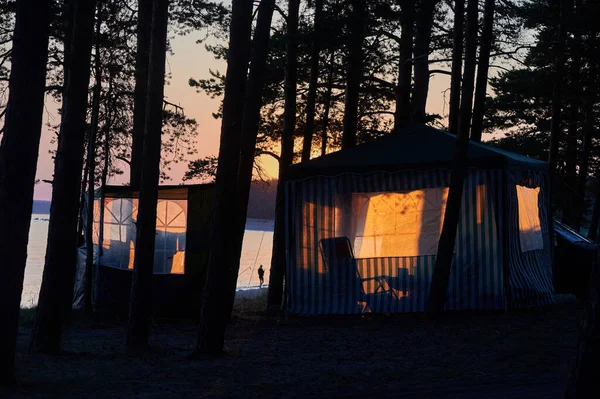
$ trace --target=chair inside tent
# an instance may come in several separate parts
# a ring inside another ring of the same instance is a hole
[[[396,133],[290,167],[286,177],[287,239],[286,301],[289,312],[306,314],[346,314],[372,312],[423,312],[428,297],[445,211],[456,144],[456,136],[424,125],[412,125]],[[446,309],[505,309],[509,307],[539,306],[554,302],[552,282],[552,253],[549,229],[550,199],[547,164],[478,143],[470,143],[468,173],[465,183],[446,305]]]
[[[204,278],[208,261],[208,238],[214,198],[214,185],[208,185],[164,186],[159,187],[159,199],[157,204],[156,233],[153,270],[153,312],[154,316],[171,317],[198,315]],[[107,186],[95,192],[94,213],[92,232],[94,252],[91,292],[87,292],[85,287],[87,242],[79,249],[78,264],[74,296],[74,309],[83,307],[86,295],[91,295],[93,310],[98,313],[121,316],[127,315],[136,247],[136,225],[139,197],[139,193],[125,186]],[[84,223],[84,229],[91,228]]]

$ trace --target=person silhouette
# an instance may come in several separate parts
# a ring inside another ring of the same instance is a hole
[[[262,286],[264,283],[264,272],[263,265],[260,265],[259,269],[258,270],[258,275],[260,282],[259,288],[262,288]]]

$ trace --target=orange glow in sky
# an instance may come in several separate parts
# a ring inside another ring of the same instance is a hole
[[[165,88],[166,99],[183,107],[187,116],[195,118],[198,123],[197,149],[198,153],[193,159],[210,155],[216,155],[218,150],[221,121],[213,118],[212,113],[218,109],[220,99],[211,99],[206,94],[197,94],[194,88],[189,87],[188,83],[189,77],[200,78],[209,76],[209,69],[218,70],[225,74],[226,67],[225,63],[214,59],[212,55],[206,51],[203,44],[197,44],[196,40],[202,37],[202,32],[174,38],[171,43],[174,54],[167,54],[167,71],[171,73],[172,78]],[[429,113],[447,114],[447,109],[444,105],[444,98],[443,91],[449,87],[449,77],[444,75],[432,75],[430,83],[430,90],[427,109]],[[50,150],[54,148],[51,139],[52,133],[48,127],[44,126],[42,133],[37,178],[43,180],[52,178],[54,166]],[[58,106],[51,98],[47,96],[44,117],[44,123],[50,122],[55,125],[58,121]],[[187,167],[187,162],[173,165],[170,175],[172,180],[167,184],[180,184]],[[36,186],[35,199],[40,200],[49,200],[51,196],[51,185],[41,182]],[[276,177],[277,173],[277,162],[269,156],[263,156],[260,160],[262,166],[269,175]],[[118,185],[128,183],[128,169],[125,164],[120,166],[126,171],[124,175],[111,178],[108,183]]]

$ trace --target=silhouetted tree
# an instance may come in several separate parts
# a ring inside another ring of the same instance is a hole
[[[449,131],[454,134],[458,133],[461,94],[462,72],[464,24],[464,8],[465,0],[455,0],[454,5],[454,16],[453,31],[454,36],[452,53],[451,76],[451,82],[449,106]]]
[[[242,246],[247,216],[257,139],[260,121],[263,89],[267,71],[266,67],[269,44],[271,25],[275,4],[274,0],[261,0],[258,9],[258,13],[252,46],[251,60],[242,120],[240,159],[237,189],[237,204],[235,208],[238,212],[236,223],[232,228],[233,232],[231,239],[233,243],[228,250],[232,256],[228,263],[228,281],[226,302],[227,306],[225,310],[228,319],[233,308],[242,252]]]
[[[571,49],[571,68],[569,72],[570,78],[570,85],[569,89],[572,94],[570,98],[567,116],[567,133],[565,151],[565,170],[564,199],[565,201],[562,221],[578,230],[579,229],[577,217],[579,200],[577,197],[577,171],[578,141],[580,134],[581,96],[582,98],[582,54],[583,50],[582,31],[582,0],[574,0],[571,5],[575,7],[570,10],[570,30],[573,34]]]
[[[426,307],[427,312],[434,316],[443,312],[447,293],[454,249],[456,241],[457,229],[460,216],[464,182],[467,172],[467,159],[474,87],[476,67],[478,20],[478,0],[468,0],[467,12],[465,62],[462,89],[461,109],[455,158],[451,173],[451,179],[441,235],[440,236],[429,298]]]
[[[554,78],[552,98],[552,116],[551,129],[550,150],[548,162],[549,166],[549,172],[553,178],[556,173],[559,148],[562,132],[561,133],[562,115],[563,85],[565,66],[565,45],[567,34],[567,23],[568,9],[567,2],[570,0],[555,0],[559,5],[559,13],[558,38],[555,45]]]
[[[97,13],[95,39],[94,70],[95,81],[92,93],[92,105],[90,125],[88,131],[87,156],[86,162],[87,180],[87,218],[86,220],[87,228],[85,232],[86,252],[85,281],[84,309],[87,314],[92,314],[92,285],[94,258],[93,231],[94,213],[95,167],[96,141],[99,124],[100,99],[102,88],[102,67],[100,53],[100,30],[102,22],[102,2],[99,2]]]
[[[413,64],[414,21],[415,9],[415,0],[406,0],[401,2],[401,25],[402,31],[400,39],[400,46],[399,67],[398,82],[396,96],[396,105],[394,129],[396,130],[407,125],[411,119],[411,92]]]
[[[150,45],[152,17],[152,0],[138,0],[137,37],[137,45],[135,63],[135,82],[132,137],[131,159],[130,168],[130,184],[133,189],[139,189],[142,171],[142,156],[144,148],[144,134],[146,113],[147,91]]]
[[[485,112],[489,66],[490,62],[490,54],[493,42],[493,30],[494,20],[495,0],[486,0],[484,11],[483,26],[477,71],[477,77],[474,101],[473,114],[471,132],[471,140],[478,142],[481,141],[483,129],[483,121]]]
[[[251,46],[251,31],[253,2],[249,0],[233,0],[230,28],[229,48],[227,58],[227,70],[222,110],[223,116],[216,181],[216,194],[211,239],[211,248],[195,355],[208,354],[217,354],[223,352],[225,325],[228,319],[225,313],[226,305],[228,270],[230,233],[237,220],[236,206],[237,202],[236,193],[237,187],[241,140],[241,131],[248,64],[248,50]]]
[[[277,189],[275,215],[272,256],[267,299],[267,310],[277,310],[282,306],[283,289],[286,263],[285,250],[285,210],[284,181],[287,168],[293,163],[294,147],[294,132],[296,124],[298,52],[298,24],[300,0],[289,0],[288,5],[287,30],[287,42],[285,62],[285,75],[284,94],[285,98],[283,128],[281,143],[281,152],[279,164],[279,176]]]
[[[332,99],[334,80],[334,71],[335,65],[334,61],[335,51],[331,49],[329,59],[329,63],[327,75],[327,83],[326,90],[323,102],[324,102],[324,107],[322,116],[321,129],[321,156],[326,155],[327,151],[327,146],[329,138],[329,129],[330,115]]]
[[[87,101],[94,27],[95,0],[80,0],[75,3],[73,17],[73,24],[70,54],[70,62],[67,69],[60,132],[58,140],[58,149],[56,153],[47,247],[44,270],[32,340],[32,349],[44,353],[60,353],[62,329],[70,314],[76,265],[77,229],[86,126]]]
[[[421,0],[416,20],[416,28],[414,50],[414,86],[411,103],[412,105],[413,121],[424,123],[426,122],[426,108],[429,89],[429,83],[430,79],[429,70],[429,55],[431,51],[431,38],[436,7],[439,0]]]
[[[17,0],[16,5],[16,18],[12,41],[11,71],[9,81],[9,96],[0,148],[0,260],[0,319],[2,323],[0,330],[0,385],[12,383],[15,369],[15,354],[22,292],[27,255],[27,247],[32,210],[34,189],[42,124],[42,119],[51,12],[51,0]]]
[[[579,335],[577,346],[577,355],[571,371],[565,394],[565,398],[569,399],[592,398],[596,398],[600,396],[600,383],[597,372],[597,360],[600,355],[600,348],[597,343],[600,341],[600,329],[598,325],[600,321],[600,253],[597,253],[590,278],[582,317],[580,322]]]
[[[321,37],[321,24],[323,9],[323,0],[315,0],[315,8],[314,23],[310,65],[310,79],[306,110],[306,121],[304,127],[302,158],[302,162],[310,160],[312,148],[312,141],[314,130],[316,106],[317,88],[319,77],[319,62],[321,47],[320,43],[322,39]]]
[[[580,229],[586,206],[586,186],[588,182],[592,149],[592,140],[595,130],[596,115],[594,111],[594,107],[598,99],[597,91],[599,86],[598,83],[600,66],[599,64],[600,60],[598,46],[598,29],[594,28],[590,34],[588,42],[589,76],[590,81],[587,86],[584,97],[584,115],[582,147],[579,166],[579,174],[577,184],[577,208],[575,212],[574,228]]]
[[[160,177],[161,142],[166,58],[168,21],[169,15],[169,0],[153,0],[153,6],[148,78],[144,144],[138,213],[137,222],[133,278],[131,290],[129,317],[126,343],[129,348],[140,349],[147,348],[152,304],[152,282],[156,234],[156,226],[158,195],[158,188]]]
[[[357,133],[359,120],[358,113],[360,90],[363,66],[363,44],[365,33],[365,26],[368,12],[365,0],[351,0],[352,8],[349,26],[350,30],[348,48],[349,53],[347,61],[346,84],[346,97],[345,101],[343,123],[342,146],[344,148],[352,147],[357,144]]]

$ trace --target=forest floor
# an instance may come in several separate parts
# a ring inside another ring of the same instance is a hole
[[[416,314],[345,317],[291,317],[286,320],[260,316],[262,298],[241,299],[236,305],[236,315],[226,337],[226,352],[224,356],[191,361],[187,357],[193,350],[196,338],[196,323],[164,323],[153,326],[150,352],[143,354],[128,354],[123,347],[125,333],[123,324],[75,322],[65,335],[64,353],[58,356],[46,356],[27,353],[31,325],[25,314],[20,332],[17,362],[19,385],[10,397],[109,397],[113,398],[138,397],[150,398],[177,397],[363,397],[390,396],[427,398],[508,397],[512,398],[561,397],[575,353],[580,307],[575,303],[566,303],[542,309],[501,313],[451,313],[434,322]]]

